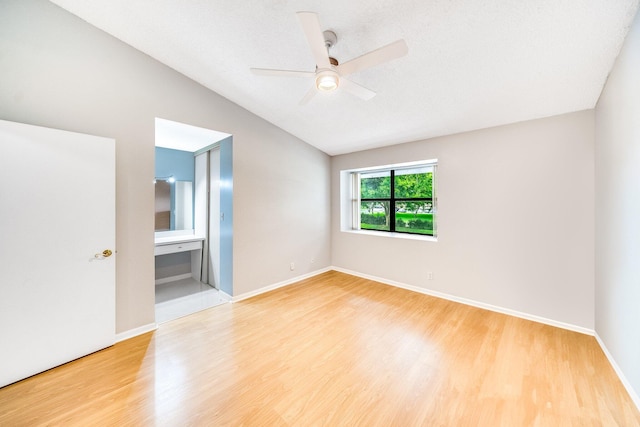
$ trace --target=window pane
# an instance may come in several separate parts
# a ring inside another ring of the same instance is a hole
[[[433,235],[433,221],[434,211],[432,202],[423,201],[415,202],[397,202],[396,207],[396,231],[423,234]]]
[[[361,179],[360,184],[360,196],[362,199],[375,198],[390,198],[390,171],[385,171],[383,172],[379,172],[363,173],[360,175]]]
[[[360,215],[361,229],[378,230],[383,230],[390,231],[389,223],[390,213],[389,208],[390,204],[389,201],[370,201],[368,202],[361,202]]]
[[[427,167],[396,170],[395,174],[394,183],[395,188],[394,195],[397,198],[409,198],[432,197],[433,170],[431,166]]]

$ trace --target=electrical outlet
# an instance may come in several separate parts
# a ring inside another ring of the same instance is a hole
[[[295,270],[295,264],[296,263],[292,262],[290,264],[290,269],[291,271]]]
[[[433,272],[427,272],[427,280],[433,280]]]

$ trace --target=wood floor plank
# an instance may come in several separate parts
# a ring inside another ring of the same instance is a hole
[[[640,426],[640,415],[593,337],[400,289],[333,271],[241,302],[220,306],[161,325],[158,330],[117,344],[112,347],[22,381],[0,389],[0,426],[76,425],[161,426],[492,426]]]

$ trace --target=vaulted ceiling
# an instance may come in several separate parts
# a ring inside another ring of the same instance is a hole
[[[402,1],[380,0],[242,0],[50,0],[56,4],[323,151],[333,155],[594,108],[638,7],[638,0],[414,0]],[[366,102],[342,90],[316,95],[306,106],[299,103],[313,84],[313,79],[257,76],[250,72],[251,67],[314,71],[316,64],[296,14],[299,10],[317,12],[322,29],[335,31],[339,40],[329,52],[342,63],[401,38],[408,44],[408,55],[349,76],[351,80],[378,93]]]

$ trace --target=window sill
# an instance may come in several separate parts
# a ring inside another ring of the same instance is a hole
[[[416,240],[434,242],[438,241],[437,237],[423,235],[402,233],[392,232],[379,231],[365,230],[340,230],[343,232],[362,235],[367,235],[381,237],[403,239],[412,240]]]

